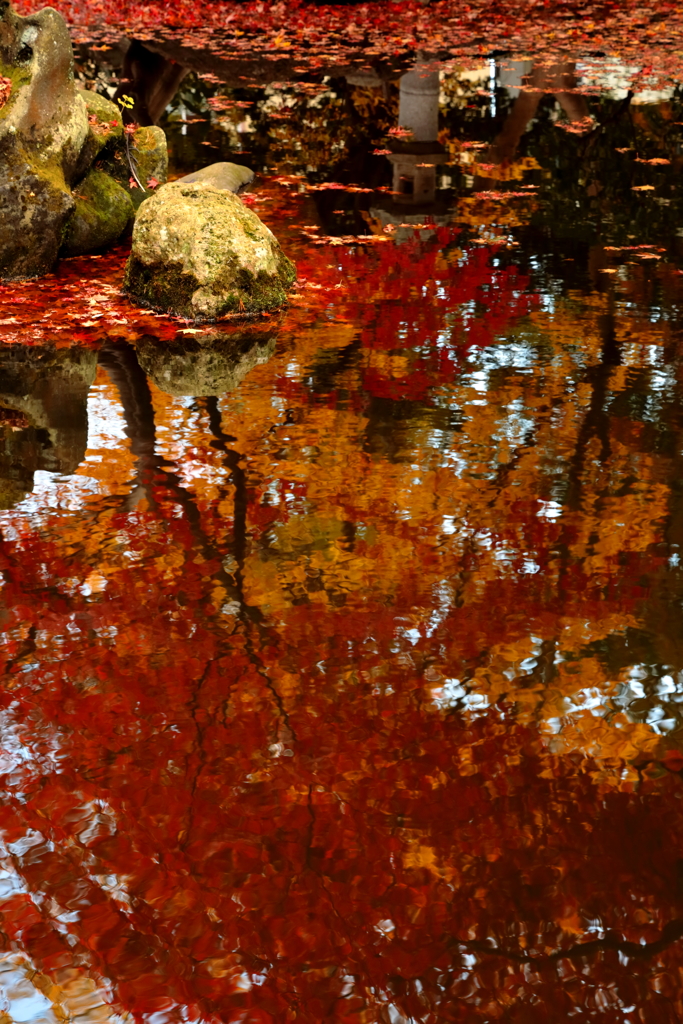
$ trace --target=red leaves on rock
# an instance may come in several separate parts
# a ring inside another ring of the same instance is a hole
[[[0,108],[2,108],[7,102],[11,93],[12,87],[12,83],[11,79],[0,76]]]

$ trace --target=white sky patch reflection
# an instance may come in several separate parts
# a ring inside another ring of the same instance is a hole
[[[91,387],[88,397],[87,407],[88,415],[88,436],[87,447],[89,453],[102,449],[106,451],[113,447],[112,442],[126,441],[125,423],[117,392],[108,384],[95,384]],[[113,398],[112,392],[117,398]]]

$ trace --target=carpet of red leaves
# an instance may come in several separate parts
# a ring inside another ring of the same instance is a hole
[[[115,0],[55,0],[54,6],[66,17],[76,42],[107,42],[125,35],[149,39],[169,36],[185,45],[210,50],[235,59],[260,53],[268,59],[295,58],[303,71],[355,55],[355,61],[408,58],[417,51],[446,59],[467,60],[502,52],[512,57],[544,55],[548,59],[594,57],[634,65],[635,76],[661,82],[679,75],[683,45],[683,8],[672,0],[644,5],[637,0],[616,0],[569,3],[558,0],[525,0],[517,3],[482,0],[466,3],[438,0],[424,6],[419,0],[376,0],[361,4],[320,5],[300,0],[281,2],[218,0],[199,4],[193,0],[153,0],[143,3]],[[15,7],[22,14],[36,8],[33,0],[19,0]]]

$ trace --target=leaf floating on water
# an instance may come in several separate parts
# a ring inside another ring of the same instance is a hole
[[[567,121],[557,122],[555,126],[569,133],[576,134],[584,134],[593,130],[597,127],[597,123],[592,117],[588,116],[571,122]]]
[[[663,247],[658,247],[651,243],[642,243],[642,244],[626,246],[604,246],[603,250],[607,252],[633,252],[637,254],[640,254],[642,250],[651,250],[656,248],[660,252],[664,252],[667,250]]]
[[[498,191],[484,191],[473,193],[474,198],[501,200],[518,197],[530,198],[529,192],[517,191],[500,192]]]

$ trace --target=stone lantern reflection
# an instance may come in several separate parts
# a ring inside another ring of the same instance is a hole
[[[444,161],[446,150],[438,141],[439,95],[440,90],[439,73],[432,64],[419,60],[415,68],[401,77],[399,85],[399,128],[406,131],[406,136],[391,141],[392,152],[387,157],[393,168],[392,196],[379,202],[371,212],[378,217],[383,226],[421,223],[426,216],[435,224],[449,223],[448,207],[437,198],[437,166]]]
[[[437,142],[439,107],[439,72],[423,64],[419,64],[414,70],[403,75],[400,80],[399,111],[399,126],[412,134],[395,145],[395,152],[388,157],[393,166],[393,191],[398,194],[395,199],[402,204],[431,203],[435,201],[437,163],[443,160],[445,149]]]

